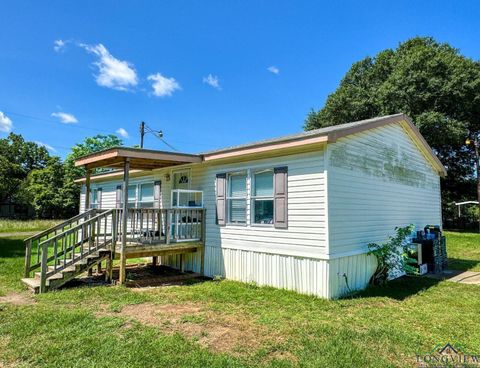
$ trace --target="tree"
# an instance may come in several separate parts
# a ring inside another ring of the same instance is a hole
[[[465,145],[465,138],[470,135],[478,135],[480,131],[480,63],[461,55],[458,50],[445,43],[439,43],[429,37],[417,37],[400,44],[396,50],[387,49],[377,54],[374,58],[368,57],[352,65],[335,92],[328,96],[325,106],[319,111],[311,111],[307,116],[304,129],[309,130],[378,116],[403,112],[409,115],[448,170],[448,175],[442,182],[442,194],[444,205],[444,215],[450,215],[452,201],[475,197],[474,162],[473,147]]]
[[[46,163],[50,158],[48,151],[43,147],[33,142],[26,142],[21,135],[10,133],[7,138],[0,139],[0,203],[11,201],[20,204],[23,202],[22,195],[22,184],[32,170],[45,167]]]
[[[39,169],[35,169],[31,171],[23,185],[23,189],[25,196],[35,211],[37,217],[46,218],[63,218],[72,216],[71,204],[65,200],[64,191],[64,167],[59,157],[51,157],[47,162],[45,167]]]

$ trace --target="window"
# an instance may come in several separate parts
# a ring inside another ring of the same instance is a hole
[[[136,192],[137,186],[135,185],[129,185],[128,188],[128,202],[127,207],[131,208],[135,208],[136,206]]]
[[[257,172],[253,173],[252,194],[251,198],[252,202],[252,223],[257,224],[273,224],[274,220],[274,203],[273,184],[274,178],[273,170],[266,170]]]
[[[139,185],[139,200],[138,207],[145,208],[150,208],[154,207],[154,184],[152,183],[145,183]]]
[[[247,177],[246,173],[237,173],[235,174],[230,174],[228,177],[227,207],[228,215],[228,222],[232,224],[246,224],[247,191],[247,185],[246,187]]]
[[[98,189],[93,189],[91,192],[91,202],[90,207],[93,209],[98,209],[99,207],[99,195],[101,195],[101,190],[99,193]]]
[[[171,191],[171,208],[184,208],[199,207],[203,207],[203,191],[193,190],[187,190],[175,189]]]

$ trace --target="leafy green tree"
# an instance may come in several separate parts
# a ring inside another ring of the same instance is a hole
[[[34,209],[37,216],[43,218],[65,218],[72,214],[71,208],[69,208],[69,203],[64,201],[64,167],[59,157],[51,157],[47,162],[45,167],[39,169],[35,169],[31,171],[23,185],[23,189],[25,196]]]
[[[26,142],[21,135],[10,133],[7,138],[0,139],[0,203],[10,201],[21,204],[23,202],[22,184],[32,170],[39,169],[45,167],[47,162],[50,158],[48,151],[43,147],[33,142]]]
[[[396,50],[388,49],[380,52],[374,57],[368,57],[352,65],[335,92],[328,97],[324,107],[318,111],[312,111],[306,116],[305,129],[309,130],[378,116],[403,112],[409,115],[448,170],[448,176],[442,182],[442,195],[444,203],[444,214],[451,217],[451,201],[475,198],[474,162],[473,147],[465,145],[465,138],[469,135],[478,135],[480,131],[480,63],[461,55],[458,50],[445,43],[439,43],[429,37],[417,37],[400,44]]]

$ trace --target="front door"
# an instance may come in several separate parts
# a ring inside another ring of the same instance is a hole
[[[177,171],[173,173],[173,189],[182,189],[186,190],[190,189],[190,170],[185,170],[181,171]]]

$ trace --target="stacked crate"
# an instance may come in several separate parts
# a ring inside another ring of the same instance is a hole
[[[438,238],[433,240],[433,269],[435,273],[439,273],[446,269],[447,265],[447,261],[446,242],[445,236],[441,236]]]

